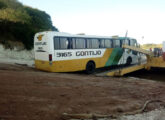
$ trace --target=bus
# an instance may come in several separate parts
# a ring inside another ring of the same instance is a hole
[[[38,69],[46,71],[55,72],[68,72],[83,71],[85,70],[89,74],[94,72],[96,68],[108,67],[116,65],[128,65],[137,63],[139,61],[137,61],[140,56],[140,54],[134,51],[126,49],[123,49],[122,46],[124,44],[132,46],[138,47],[138,44],[135,38],[125,37],[112,36],[112,37],[107,36],[103,36],[81,35],[76,35],[67,33],[59,32],[47,31],[45,32],[36,33],[36,34],[34,38],[34,43],[35,63],[35,67]]]

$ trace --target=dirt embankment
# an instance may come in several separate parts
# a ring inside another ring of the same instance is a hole
[[[23,64],[27,64],[29,66],[33,66],[34,62],[34,52],[33,50],[29,51],[25,50],[21,50],[15,47],[13,50],[9,49],[5,49],[5,48],[4,46],[0,44],[0,63],[8,63],[12,64],[16,63]]]
[[[119,78],[105,77],[96,77],[93,75],[88,75],[76,73],[49,73],[35,70],[35,69],[24,66],[16,65],[4,64],[0,64],[0,120],[57,120],[61,119],[61,113],[87,113],[110,114],[114,114],[137,110],[137,109],[141,108],[145,101],[153,99],[165,100],[165,83],[135,78],[129,78],[123,77]],[[160,107],[160,103],[154,103],[147,106],[147,111]]]

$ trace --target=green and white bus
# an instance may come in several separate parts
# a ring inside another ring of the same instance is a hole
[[[134,64],[138,62],[138,58],[142,56],[137,52],[122,48],[122,45],[125,44],[136,47],[138,47],[138,45],[136,39],[127,37],[113,37],[82,35],[75,35],[66,33],[58,32],[54,32],[48,31],[46,32],[41,32],[36,34],[34,38],[35,63],[35,67],[38,69],[46,71],[55,72],[69,72],[86,70],[88,74],[89,73],[93,73],[96,68],[106,67],[110,67],[114,65]]]

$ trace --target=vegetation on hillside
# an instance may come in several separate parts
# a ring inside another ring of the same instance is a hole
[[[45,31],[49,30],[58,31],[58,29],[52,25],[51,17],[45,12],[37,9],[31,8],[32,7],[22,5],[18,0],[0,0],[0,43],[5,44],[3,45],[8,45],[8,48],[12,48],[12,45],[7,44],[9,40],[10,41],[19,41],[23,43],[26,49],[31,49],[33,46],[33,41],[34,35],[36,32]]]

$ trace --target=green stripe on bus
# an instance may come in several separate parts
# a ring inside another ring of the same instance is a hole
[[[114,59],[112,65],[117,65],[118,64],[121,57],[123,53],[123,49],[122,48],[118,48],[117,50],[117,54]]]
[[[108,61],[106,62],[105,66],[117,65],[123,53],[123,52],[122,48],[114,48],[110,56],[109,57]]]

